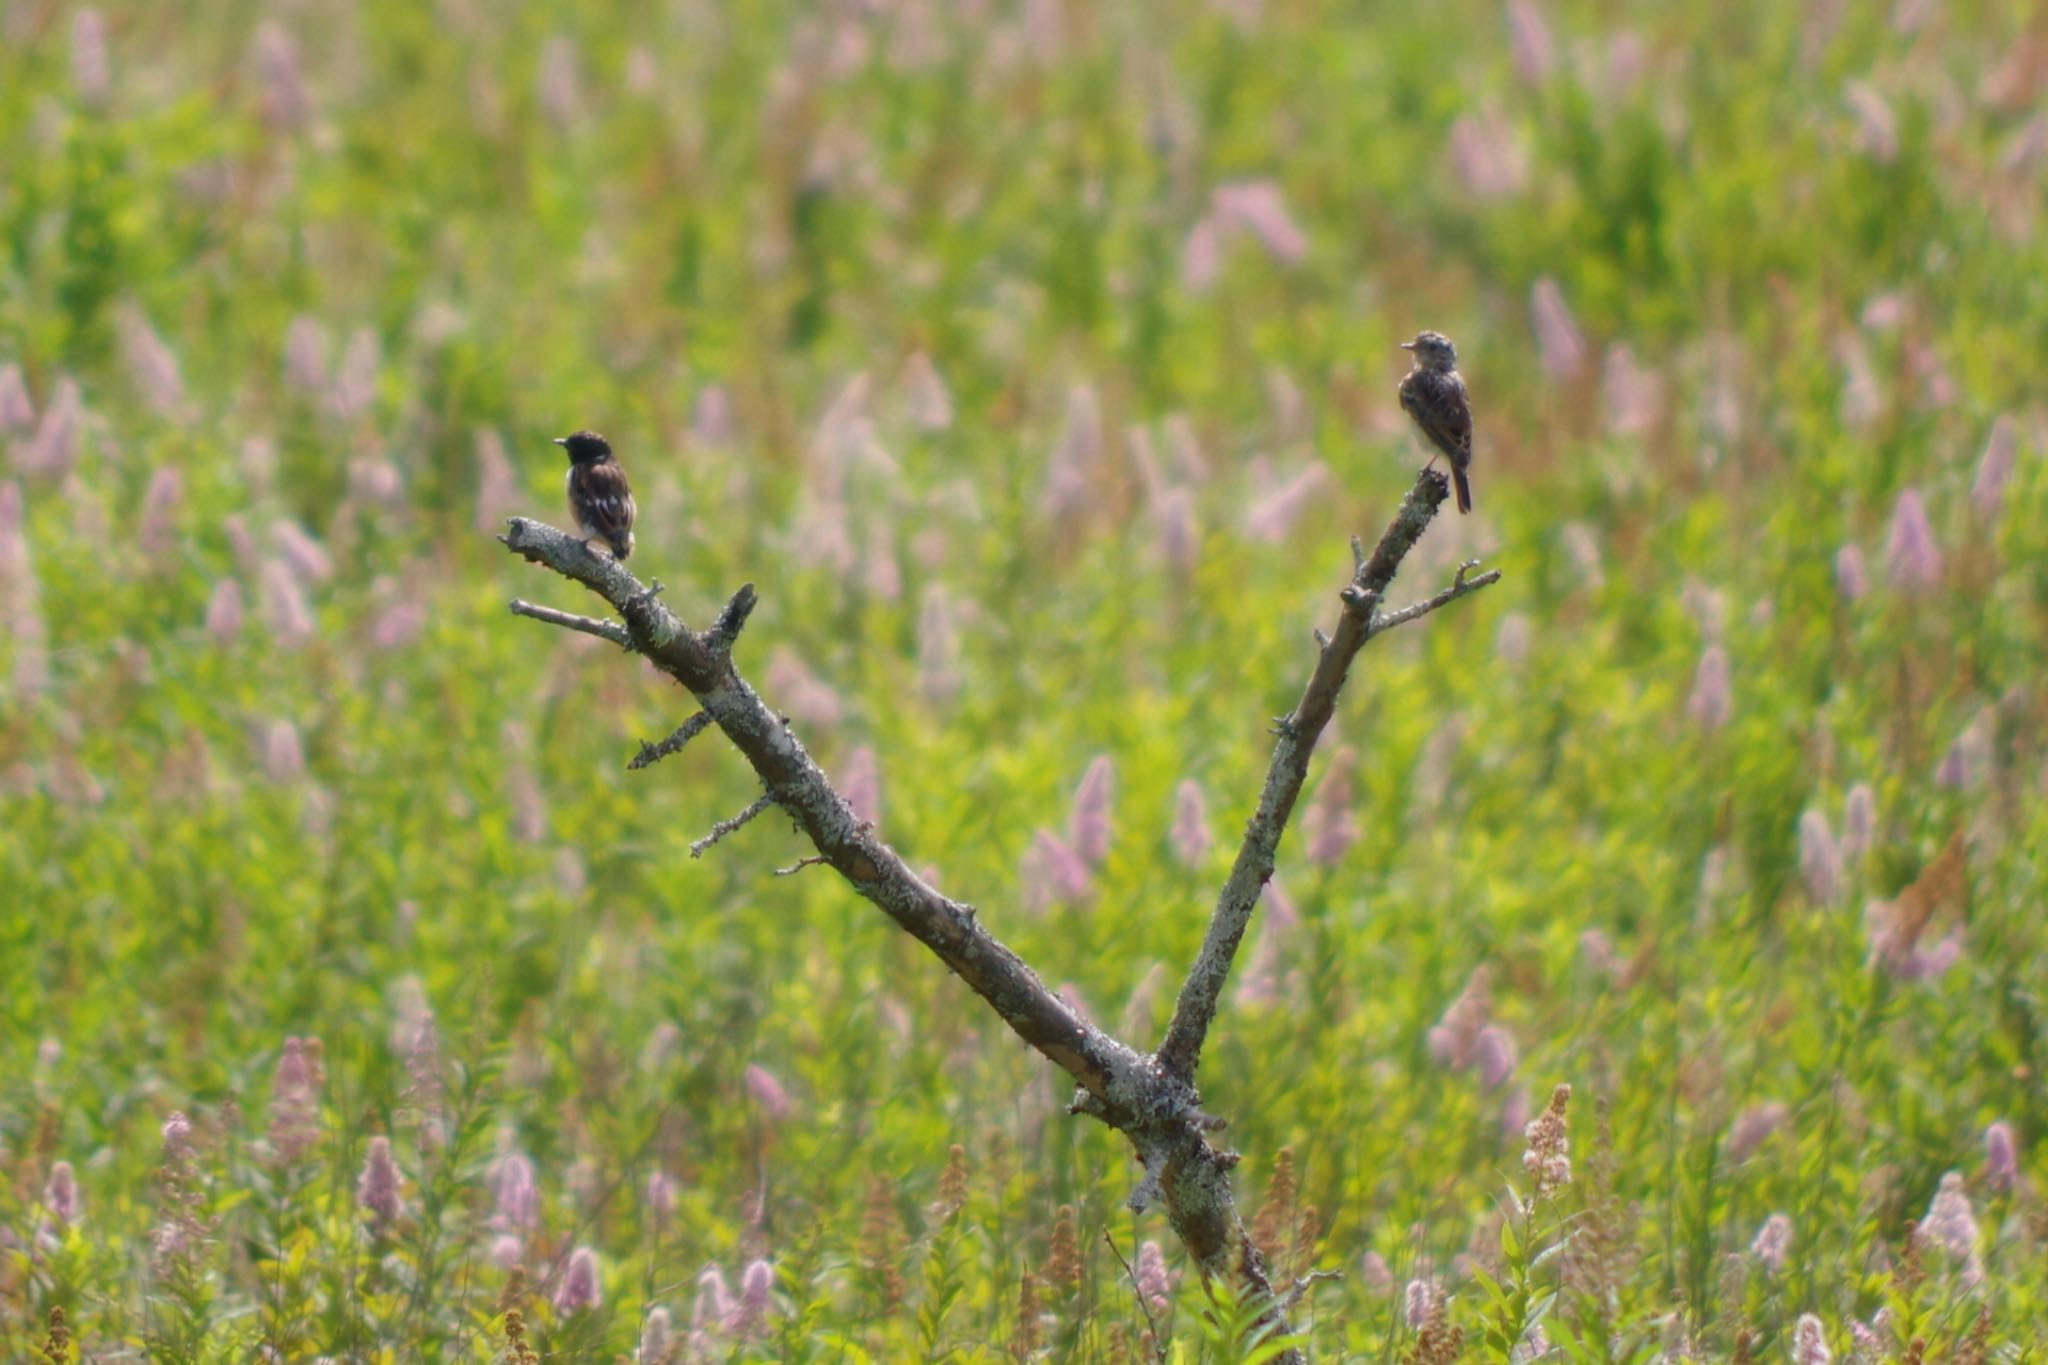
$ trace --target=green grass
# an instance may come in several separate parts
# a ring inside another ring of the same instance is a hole
[[[605,645],[508,616],[512,596],[591,607],[489,539],[504,514],[561,519],[558,434],[589,425],[613,438],[641,494],[639,569],[699,625],[744,580],[763,594],[738,661],[834,774],[872,747],[888,839],[1110,1028],[1154,1043],[1264,771],[1267,720],[1293,703],[1349,565],[1346,538],[1384,525],[1420,453],[1393,400],[1402,340],[1428,325],[1456,337],[1479,417],[1475,516],[1433,527],[1396,591],[1420,598],[1477,554],[1506,578],[1366,652],[1322,754],[1357,751],[1356,842],[1326,865],[1292,832],[1278,874],[1299,921],[1251,936],[1264,988],[1229,995],[1202,1077],[1293,1273],[1336,1268],[1300,1315],[1317,1359],[1397,1361],[1414,1346],[1403,1286],[1434,1277],[1474,1359],[1499,1360],[1537,1302],[1562,1360],[1644,1361],[1685,1335],[1704,1358],[1788,1359],[1798,1315],[1816,1313],[1841,1360],[1855,1319],[1958,1361],[1981,1308],[2006,1359],[2041,1358],[2048,1042],[2041,867],[2048,746],[2048,426],[2035,381],[2048,338],[2039,88],[2023,6],[1726,7],[1546,4],[1551,67],[1523,75],[1505,8],[1145,5],[406,4],[104,6],[107,85],[94,88],[85,10],[15,3],[0,20],[0,370],[17,367],[34,414],[0,448],[0,1337],[22,1357],[64,1307],[82,1359],[497,1360],[514,1305],[543,1360],[625,1359],[657,1305],[685,1339],[708,1271],[772,1265],[773,1303],[753,1335],[703,1343],[713,1359],[1137,1359],[1152,1326],[1114,1256],[1158,1240],[1178,1281],[1158,1328],[1184,1360],[1253,1360],[1247,1305],[1204,1296],[1162,1220],[1122,1209],[1137,1173],[1112,1133],[1061,1113],[1068,1090],[955,980],[825,870],[775,878],[806,846],[765,818],[693,862],[687,846],[756,791],[715,735],[644,773],[624,761],[691,710],[674,686]],[[1026,856],[1099,754],[1115,765],[1114,840],[1083,901],[1048,902]],[[1539,1220],[1506,1212],[1527,1116],[1570,1082],[1577,1180]],[[1518,1059],[1502,1084],[1441,1060],[1430,1034],[1478,970]],[[285,1037],[323,1040],[317,1145],[285,1163],[265,1136]],[[1977,1265],[1907,1237],[1953,1169],[1975,1203]],[[1860,784],[1875,822],[1831,889],[1802,868],[1801,815],[1839,835]],[[1906,492],[1923,497],[1942,564],[1929,586],[1902,585],[1890,549]],[[1213,216],[1215,188],[1271,181],[1302,247]],[[538,1219],[501,1248],[492,1173],[516,1149],[538,1170]],[[1575,373],[1547,371],[1530,301],[1552,280],[1585,342]],[[381,1226],[357,1195],[371,1138],[392,1138],[407,1212]],[[1873,946],[1891,901],[1927,909],[1931,974]],[[1213,847],[1188,868],[1168,840],[1182,781],[1205,793]],[[1147,481],[1190,490],[1194,554],[1170,563]],[[551,1302],[574,1247],[598,1253],[602,1305],[566,1313]],[[950,391],[951,423],[922,425],[906,375],[922,352]],[[1612,420],[1620,346],[1658,389],[1640,422]],[[1694,680],[1716,646],[1732,681],[1725,725],[1701,724]],[[1980,459],[2004,415],[2017,465],[2000,497],[1978,497]],[[2018,1183],[1992,1180],[1984,1133],[1999,1120],[2017,1137]],[[1267,499],[1313,461],[1329,473],[1287,522]],[[1499,183],[1471,182],[1452,148],[1479,130]],[[1774,1212],[1795,1228],[1780,1270],[1751,1249]],[[327,340],[317,375],[290,371],[293,324]],[[1061,447],[1080,453],[1077,500],[1048,500]],[[324,548],[332,573],[288,560],[289,523]],[[1774,1103],[1783,1122],[1739,1151],[1737,1121]],[[1221,238],[1212,281],[1188,241],[1206,217]],[[1862,550],[1870,590],[1840,591],[1841,548]],[[81,1192],[68,1222],[47,1190],[61,1160]],[[43,438],[75,384],[76,442]],[[209,628],[209,605],[239,590],[241,628]],[[171,1113],[190,1117],[189,1156],[163,1151]],[[1069,1207],[1079,1270],[1050,1262]],[[1268,1197],[1283,1150],[1299,1189]],[[1068,432],[1092,398],[1100,440]],[[966,1188],[939,1194],[956,1143]]]

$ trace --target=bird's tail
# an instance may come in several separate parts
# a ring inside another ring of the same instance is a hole
[[[615,558],[622,562],[631,555],[635,545],[635,539],[632,531],[626,531],[620,536],[611,540]]]
[[[1470,485],[1465,471],[1453,465],[1452,473],[1458,508],[1461,514],[1470,512],[1472,505]]]

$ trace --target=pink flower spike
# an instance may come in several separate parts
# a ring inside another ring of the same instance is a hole
[[[1769,1273],[1778,1274],[1784,1270],[1793,1241],[1794,1233],[1791,1219],[1783,1213],[1774,1213],[1767,1220],[1753,1241],[1751,1251]]]
[[[367,1159],[358,1184],[358,1200],[362,1207],[372,1214],[375,1227],[381,1231],[404,1215],[405,1206],[400,1189],[401,1177],[393,1155],[389,1137],[377,1136],[370,1140]]]
[[[43,1193],[43,1206],[58,1227],[67,1227],[77,1222],[81,1212],[81,1204],[74,1170],[70,1162],[59,1160],[52,1165]]]
[[[1980,515],[1987,520],[1995,518],[2002,506],[2006,490],[2015,472],[2017,437],[2016,425],[2010,414],[2003,414],[1994,421],[1979,464],[1972,490],[1973,503]]]
[[[1536,282],[1532,290],[1531,313],[1543,367],[1553,382],[1563,382],[1577,375],[1585,364],[1587,347],[1556,280],[1546,276]]]
[[[2018,1178],[2017,1146],[2013,1126],[2009,1121],[1999,1120],[1988,1127],[1984,1136],[1986,1158],[1985,1183],[1995,1191],[2003,1192],[2013,1190]]]
[[[1909,488],[1901,494],[1895,509],[1887,550],[1888,573],[1893,586],[1906,591],[1930,590],[1940,582],[1944,559],[1936,543],[1923,498],[1918,490]]]
[[[1696,672],[1694,688],[1688,704],[1689,715],[1702,731],[1715,732],[1726,726],[1732,716],[1732,695],[1729,659],[1724,647],[1712,644],[1703,653]]]
[[[602,1300],[597,1254],[590,1247],[577,1247],[570,1257],[566,1271],[553,1299],[554,1308],[565,1316],[600,1307]]]
[[[744,1072],[743,1081],[746,1091],[770,1122],[778,1123],[790,1117],[794,1110],[794,1104],[779,1079],[764,1067],[751,1063]]]
[[[1177,790],[1175,816],[1170,836],[1170,841],[1180,861],[1186,866],[1194,867],[1202,865],[1211,846],[1206,801],[1199,785],[1191,779],[1182,781]]]
[[[1069,821],[1069,835],[1074,853],[1089,868],[1100,867],[1107,858],[1112,840],[1111,808],[1114,767],[1109,755],[1101,754],[1092,759],[1075,793]]]

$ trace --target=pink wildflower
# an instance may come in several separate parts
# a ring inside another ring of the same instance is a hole
[[[1554,383],[1569,380],[1583,368],[1586,356],[1586,344],[1556,280],[1547,276],[1538,280],[1532,289],[1531,314],[1544,370]]]
[[[1794,1365],[1831,1365],[1832,1355],[1826,1341],[1824,1325],[1816,1315],[1807,1312],[1799,1317],[1795,1325],[1792,1355]]]
[[[743,1272],[741,1290],[728,1318],[728,1329],[734,1337],[742,1339],[756,1335],[773,1311],[772,1293],[774,1282],[774,1270],[766,1259],[756,1259],[748,1264]]]
[[[566,36],[557,34],[548,39],[542,50],[537,84],[541,104],[557,128],[565,128],[575,120],[581,103],[581,82],[577,52],[573,42]]]
[[[478,489],[474,522],[477,531],[494,534],[501,530],[506,520],[518,510],[524,500],[523,490],[518,476],[508,456],[502,437],[494,430],[479,428],[474,435],[474,446],[478,470]]]
[[[1375,1297],[1383,1297],[1393,1292],[1394,1280],[1391,1268],[1385,1257],[1376,1249],[1366,1253],[1361,1262],[1360,1280]]]
[[[1943,1175],[1926,1217],[1920,1224],[1921,1234],[1957,1262],[1966,1264],[1976,1258],[1979,1229],[1960,1172],[1951,1171]]]
[[[1901,148],[1896,119],[1890,106],[1882,94],[1867,82],[1853,81],[1846,87],[1845,96],[1857,124],[1856,141],[1858,149],[1879,163],[1889,163],[1895,160]]]
[[[1069,819],[1069,836],[1074,854],[1089,868],[1099,867],[1106,861],[1112,841],[1111,805],[1114,769],[1109,755],[1101,754],[1092,759],[1075,793]]]
[[[557,1311],[566,1316],[600,1307],[602,1299],[597,1255],[590,1247],[577,1247],[570,1257],[566,1271],[552,1301]]]
[[[1170,569],[1184,577],[1193,573],[1197,565],[1200,546],[1200,535],[1192,490],[1177,485],[1165,491],[1155,507],[1161,557]]]
[[[179,365],[172,351],[139,308],[131,305],[122,309],[117,320],[117,333],[124,360],[131,377],[152,409],[161,417],[176,419],[185,413],[186,397]]]
[[[317,318],[301,313],[288,326],[285,342],[285,375],[291,383],[310,394],[324,393],[328,385],[330,344],[327,332]]]
[[[1800,865],[1808,896],[1819,906],[1830,906],[1838,902],[1845,888],[1846,872],[1841,850],[1830,829],[1825,814],[1810,808],[1800,817],[1799,828]]]
[[[1185,866],[1196,867],[1203,863],[1211,845],[1206,803],[1202,790],[1194,780],[1183,780],[1177,789],[1175,817],[1169,839],[1179,859]]]
[[[184,483],[182,473],[175,465],[161,465],[156,468],[146,489],[136,540],[145,553],[153,557],[164,557],[176,548],[177,534],[176,520],[184,498]]]
[[[933,583],[927,588],[920,612],[918,633],[920,690],[930,700],[942,706],[949,704],[964,685],[960,667],[960,646],[952,599],[943,584]]]
[[[495,1208],[490,1224],[501,1231],[521,1234],[531,1232],[539,1225],[540,1198],[534,1166],[524,1154],[513,1150],[497,1160],[491,1181]]]
[[[1845,802],[1844,827],[1840,846],[1844,858],[1851,863],[1859,861],[1872,847],[1875,831],[1874,793],[1868,783],[1858,783],[1850,789]]]
[[[1413,1330],[1419,1331],[1428,1321],[1443,1297],[1442,1292],[1432,1280],[1419,1278],[1408,1282],[1404,1292],[1404,1316],[1408,1326]]]
[[[373,1215],[375,1226],[381,1231],[404,1215],[405,1206],[400,1189],[401,1177],[393,1155],[389,1137],[377,1136],[370,1140],[367,1159],[358,1184],[358,1199],[360,1204]]]
[[[744,1088],[770,1123],[779,1123],[787,1119],[794,1112],[794,1104],[779,1079],[764,1067],[750,1063],[743,1075]]]
[[[900,380],[906,406],[912,421],[925,431],[938,432],[946,430],[953,423],[954,411],[951,395],[929,355],[919,350],[906,360]]]
[[[376,334],[368,328],[359,328],[352,335],[334,379],[328,402],[334,412],[342,418],[352,418],[367,412],[376,399],[377,384],[381,370],[381,347]]]
[[[870,825],[879,824],[882,810],[882,800],[877,757],[872,746],[860,745],[849,755],[843,773],[843,796],[858,820]]]
[[[1104,447],[1099,403],[1092,386],[1078,385],[1069,390],[1064,429],[1049,461],[1046,485],[1040,501],[1041,511],[1057,522],[1084,515],[1093,505]]]
[[[1518,1060],[1518,1052],[1512,1036],[1506,1029],[1498,1025],[1490,1025],[1478,1035],[1475,1046],[1474,1063],[1487,1090],[1497,1089],[1512,1077]]]
[[[1562,1189],[1572,1180],[1567,1114],[1571,1085],[1560,1083],[1556,1087],[1546,1108],[1525,1130],[1528,1145],[1523,1158],[1524,1169],[1532,1176],[1531,1202],[1539,1202]]]
[[[1451,126],[1451,159],[1466,190],[1479,199],[1492,200],[1514,196],[1526,186],[1528,175],[1527,159],[1515,142],[1511,126],[1498,108],[1489,105],[1479,112],[1461,115]]]
[[[1922,496],[1917,489],[1907,489],[1900,497],[1894,512],[1887,552],[1888,571],[1893,586],[1908,591],[1930,589],[1939,583],[1944,561],[1935,541]]]
[[[1296,265],[1305,258],[1308,248],[1307,239],[1289,212],[1281,186],[1273,180],[1250,180],[1219,185],[1212,192],[1212,204],[1219,221],[1249,231],[1273,259],[1285,265]]]
[[[692,1319],[693,1331],[707,1336],[722,1333],[734,1310],[734,1302],[722,1273],[715,1265],[706,1269],[699,1277]]]
[[[71,36],[71,71],[73,87],[83,104],[94,108],[104,103],[111,85],[105,21],[97,8],[85,7],[74,13]]]
[[[1315,501],[1329,479],[1329,470],[1321,461],[1311,461],[1286,482],[1253,504],[1247,512],[1246,527],[1251,537],[1271,543],[1280,543],[1287,539],[1300,516]]]
[[[269,1142],[281,1161],[289,1164],[300,1160],[317,1145],[320,1139],[319,1100],[312,1062],[308,1058],[305,1042],[297,1037],[288,1037],[284,1043],[275,1073],[269,1112]]]
[[[1980,515],[1988,520],[1994,518],[2002,506],[2006,490],[2015,472],[2017,437],[2016,424],[2010,414],[2002,414],[1993,422],[1976,474],[1972,489],[1972,500]]]
[[[289,719],[279,718],[270,722],[264,733],[264,769],[270,780],[281,785],[296,783],[305,775],[306,761],[298,729]]]
[[[0,433],[29,431],[33,426],[35,414],[21,367],[18,363],[10,362],[0,367]]]
[[[671,1365],[674,1349],[672,1334],[671,1315],[666,1307],[656,1306],[649,1310],[644,1324],[637,1357],[637,1365]]]
[[[2003,1192],[2013,1190],[2018,1178],[2018,1166],[2014,1128],[2010,1121],[2000,1120],[1988,1126],[1984,1135],[1986,1157],[1985,1182],[1990,1189]]]
[[[1049,830],[1039,829],[1025,858],[1022,874],[1033,901],[1041,905],[1053,902],[1079,902],[1088,896],[1092,883],[1088,866],[1063,839]]]
[[[664,1171],[658,1169],[650,1173],[645,1184],[644,1201],[650,1220],[658,1227],[664,1227],[673,1219],[678,1202],[676,1181]]]
[[[1703,651],[1696,673],[1694,688],[1688,704],[1689,715],[1703,731],[1712,732],[1723,728],[1733,716],[1729,660],[1726,649],[1716,643]]]
[[[16,446],[14,454],[15,466],[25,474],[54,478],[69,472],[78,459],[85,414],[80,387],[75,379],[65,376],[59,378],[34,434],[26,446]]]
[[[1791,1115],[1788,1106],[1781,1102],[1769,1101],[1745,1109],[1731,1124],[1725,1150],[1731,1161],[1739,1163],[1751,1156],[1773,1135],[1783,1127]]]
[[[1751,1251],[1769,1273],[1778,1274],[1784,1270],[1794,1237],[1794,1230],[1790,1217],[1782,1213],[1775,1213],[1769,1217],[1752,1242]]]
[[[1839,594],[1845,601],[1854,602],[1863,597],[1868,591],[1868,577],[1864,557],[1860,548],[1853,544],[1845,544],[1837,553],[1835,560],[1835,577]]]
[[[77,1222],[81,1213],[81,1202],[74,1170],[70,1161],[59,1160],[53,1164],[45,1184],[42,1198],[43,1206],[58,1227],[67,1227]]]
[[[312,101],[305,82],[298,47],[284,27],[274,19],[268,19],[259,26],[251,48],[251,60],[260,83],[262,113],[266,122],[277,128],[290,130],[302,127],[310,117]]]
[[[785,644],[779,644],[771,651],[765,670],[765,689],[780,713],[786,714],[809,730],[828,730],[837,727],[844,719],[844,704],[837,692],[813,671],[795,650]]]
[[[1476,1050],[1478,1037],[1491,1019],[1490,970],[1483,965],[1474,970],[1462,992],[1428,1034],[1428,1044],[1431,1054],[1439,1064],[1461,1069],[1471,1064]]]
[[[1137,1290],[1156,1314],[1163,1314],[1170,1308],[1173,1294],[1173,1283],[1167,1267],[1163,1250],[1157,1241],[1149,1239],[1140,1244],[1135,1270]]]
[[[1509,0],[1508,15],[1511,32],[1513,57],[1518,75],[1528,85],[1542,85],[1554,69],[1556,60],[1553,40],[1541,12],[1531,0]]]
[[[1356,753],[1345,747],[1334,756],[1303,819],[1307,857],[1313,862],[1327,866],[1339,862],[1358,837],[1356,819],[1352,808]]]

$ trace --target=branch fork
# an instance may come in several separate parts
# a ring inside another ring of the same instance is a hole
[[[645,744],[630,766],[647,767],[715,723],[761,778],[764,795],[690,846],[694,858],[774,805],[783,809],[817,850],[777,875],[828,864],[971,987],[1021,1038],[1070,1075],[1079,1086],[1069,1112],[1093,1116],[1128,1136],[1145,1171],[1129,1199],[1134,1211],[1160,1204],[1203,1276],[1225,1276],[1267,1300],[1269,1321],[1286,1333],[1287,1315],[1324,1273],[1313,1274],[1277,1295],[1237,1210],[1231,1176],[1239,1155],[1210,1141],[1224,1123],[1203,1110],[1195,1079],[1208,1029],[1302,788],[1315,746],[1331,718],[1353,659],[1371,638],[1500,580],[1499,570],[1468,577],[1475,564],[1461,565],[1451,587],[1397,612],[1377,610],[1401,563],[1450,493],[1445,475],[1425,468],[1373,550],[1352,537],[1353,575],[1340,594],[1344,609],[1331,636],[1316,630],[1317,659],[1298,705],[1273,723],[1274,749],[1258,804],[1158,1050],[1144,1053],[1077,1014],[979,921],[972,906],[952,900],[924,882],[848,805],[790,728],[737,672],[731,653],[758,600],[752,583],[738,589],[707,631],[694,631],[618,562],[545,523],[515,517],[502,541],[513,551],[585,586],[619,611],[623,626],[515,601],[514,613],[611,640],[645,656],[692,692],[703,709],[660,744]]]

